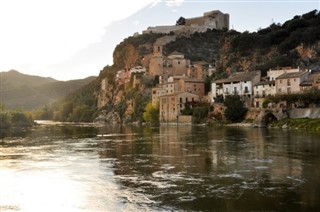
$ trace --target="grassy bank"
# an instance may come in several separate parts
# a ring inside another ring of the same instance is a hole
[[[278,121],[273,122],[268,125],[269,128],[274,128],[291,129],[299,129],[315,131],[320,131],[320,119],[312,119],[306,118],[303,118],[299,119],[285,119]]]

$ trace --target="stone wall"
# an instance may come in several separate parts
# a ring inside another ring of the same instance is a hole
[[[289,117],[292,118],[307,118],[316,119],[320,119],[320,108],[296,108],[294,109],[290,109],[289,112]]]
[[[178,123],[187,123],[191,124],[192,122],[192,116],[182,115],[180,116],[178,116]]]

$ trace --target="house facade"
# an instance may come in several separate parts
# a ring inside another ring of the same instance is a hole
[[[254,103],[254,107],[261,108],[262,108],[265,98],[269,96],[274,96],[276,93],[275,81],[274,80],[272,81],[262,81],[254,85]]]
[[[237,95],[241,96],[252,97],[253,93],[253,86],[259,82],[261,77],[261,72],[259,71],[255,71],[251,72],[239,72],[234,74],[227,78],[219,80],[214,81],[211,85],[211,88],[213,101],[219,96],[223,96],[224,98],[228,95]]]
[[[159,106],[159,116],[160,122],[177,122],[178,118],[181,114],[182,112],[185,108],[187,104],[191,104],[191,106],[193,102],[198,102],[199,100],[199,96],[188,92],[177,92],[172,94],[160,96],[159,99],[160,99]]]
[[[275,79],[276,89],[276,93],[279,94],[285,94],[298,93],[301,91],[300,84],[308,79],[308,71],[301,71],[299,72],[285,73],[279,76]]]
[[[200,98],[204,97],[205,93],[205,81],[203,80],[191,78],[183,78],[178,81],[178,82],[179,91],[189,92],[190,93],[198,95]]]

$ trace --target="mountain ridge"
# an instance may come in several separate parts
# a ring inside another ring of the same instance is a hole
[[[97,78],[94,76],[90,76],[83,79],[64,81],[60,81],[50,77],[44,77],[25,74],[15,70],[11,70],[6,72],[0,72],[1,78],[1,104],[10,109],[19,109],[32,110],[40,108],[50,103],[58,100],[65,97],[69,94],[76,91],[78,89]]]

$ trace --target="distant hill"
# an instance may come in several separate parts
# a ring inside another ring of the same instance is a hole
[[[96,77],[92,76],[84,79],[65,81],[59,81],[52,78],[48,78],[30,75],[23,74],[14,70],[6,72],[0,72],[1,104],[7,108],[14,109],[22,109],[31,110],[40,108],[47,104],[58,100],[79,89],[94,80]]]

